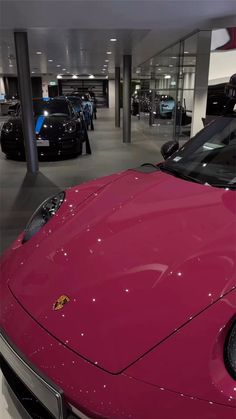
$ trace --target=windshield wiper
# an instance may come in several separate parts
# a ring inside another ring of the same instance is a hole
[[[160,170],[164,172],[169,174],[187,181],[191,181],[200,184],[204,184],[205,182],[198,179],[189,175],[186,175],[184,174],[180,171],[176,169],[168,167],[164,164],[160,164],[159,166]]]

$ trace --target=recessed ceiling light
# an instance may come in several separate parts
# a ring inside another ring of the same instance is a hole
[[[104,63],[104,67],[107,67],[106,63],[105,65]]]
[[[112,42],[116,42],[118,40],[115,38],[111,38],[110,41]]]
[[[48,62],[53,62],[53,60],[51,59],[49,59]]]
[[[177,59],[177,56],[173,56],[170,58],[174,59]]]
[[[42,52],[41,51],[37,51],[36,54],[38,55],[42,55]]]
[[[184,54],[189,54],[189,52],[188,51],[184,51]]]
[[[31,71],[32,74],[36,73],[34,72],[36,71]]]
[[[172,63],[171,65],[170,63],[169,67],[173,67]]]
[[[55,67],[59,67],[58,68],[62,66],[59,64]]]
[[[170,79],[171,77],[171,75],[165,75],[164,78],[166,79]]]
[[[109,62],[108,58],[107,60],[106,58],[105,62]]]
[[[107,51],[106,53],[107,55],[111,55],[113,53],[111,51]]]
[[[159,71],[161,71],[161,68],[158,68]]]
[[[69,70],[68,72],[67,70],[67,74],[70,74]]]
[[[66,71],[66,68],[63,68],[62,71]]]
[[[13,67],[13,64],[9,64],[9,67]]]

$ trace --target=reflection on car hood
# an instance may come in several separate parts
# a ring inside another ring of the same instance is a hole
[[[234,192],[188,182],[157,171],[150,174],[129,171],[86,198],[82,204],[79,198],[81,191],[74,189],[67,192],[67,204],[73,199],[70,212],[62,205],[57,217],[52,218],[43,230],[27,243],[17,249],[15,259],[11,258],[11,269],[9,287],[18,300],[34,319],[58,339],[74,351],[91,362],[112,373],[120,372],[194,316],[207,307],[235,286],[235,217],[236,209]],[[54,310],[53,305],[63,294],[71,300],[59,310]]]
[[[51,115],[43,117],[45,116],[36,117],[34,118],[35,122],[35,134],[40,135],[45,137],[49,137],[56,134],[58,135],[62,134],[62,136],[65,132],[64,128],[64,124],[68,123],[71,119],[69,116],[61,115],[55,115],[49,116]],[[20,117],[14,117],[9,119],[9,120],[13,125],[13,133],[16,131],[20,131],[22,134],[22,121]]]

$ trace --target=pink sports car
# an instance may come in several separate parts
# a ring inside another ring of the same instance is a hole
[[[144,419],[235,419],[236,413],[236,154],[236,117],[222,117],[209,125],[179,150],[176,142],[166,143],[162,149],[165,161],[157,165],[149,164],[74,187],[48,199],[35,212],[24,231],[2,258],[0,288],[1,368],[13,394],[32,418],[43,419],[87,418]]]

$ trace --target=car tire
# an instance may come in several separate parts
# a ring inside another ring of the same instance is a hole
[[[83,143],[80,139],[76,148],[75,156],[78,156],[82,154],[83,148]]]

